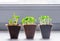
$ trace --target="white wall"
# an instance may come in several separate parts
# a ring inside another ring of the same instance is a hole
[[[60,4],[60,0],[0,0],[0,4]]]
[[[23,4],[24,2],[24,0],[0,0],[0,4]]]
[[[48,3],[51,4],[60,4],[60,0],[48,0]]]
[[[26,4],[48,4],[48,0],[26,0],[25,3]]]

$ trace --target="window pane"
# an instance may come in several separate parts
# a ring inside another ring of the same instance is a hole
[[[48,0],[25,0],[25,4],[48,4]]]
[[[22,0],[0,0],[0,4],[23,4],[24,1]]]
[[[60,4],[60,0],[48,0],[48,3],[51,4]]]
[[[0,0],[0,4],[60,4],[60,0]]]

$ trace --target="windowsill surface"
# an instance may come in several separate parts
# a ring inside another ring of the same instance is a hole
[[[42,39],[41,32],[39,31],[35,33],[35,36],[33,40],[30,41],[38,41],[36,40],[41,41],[46,41],[44,40],[49,41],[55,41],[60,40],[60,32],[58,31],[53,31],[52,30],[50,39]],[[11,40],[9,34],[9,32],[7,31],[0,31],[0,40],[3,41],[13,41],[15,40]],[[25,36],[25,32],[20,31],[19,36],[20,37],[16,40],[14,41],[29,41],[31,40],[27,40]]]

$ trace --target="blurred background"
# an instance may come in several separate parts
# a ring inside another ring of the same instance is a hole
[[[11,17],[14,12],[17,13],[15,14],[20,16],[19,22],[17,23],[21,24],[21,19],[25,17],[26,16],[34,16],[36,19],[36,24],[39,24],[39,19],[38,21],[39,16],[46,15],[50,16],[52,19],[52,21],[53,25],[52,30],[56,30],[56,31],[60,30],[60,5],[58,4],[59,5],[55,4],[0,4],[0,30],[7,30],[7,27],[4,25],[8,23],[8,21]],[[40,27],[37,26],[36,30],[40,30]],[[23,30],[23,27],[21,27],[21,30]]]
[[[34,16],[35,17],[37,21],[36,20],[36,24],[40,24],[39,23],[38,17],[43,15],[47,15],[53,18],[52,19],[53,26],[52,30],[57,31],[59,31],[60,29],[60,7],[59,3],[60,5],[60,0],[0,0],[0,30],[4,31],[7,30],[7,27],[4,25],[7,24],[9,19],[15,11],[16,15],[19,15],[20,17],[19,22],[17,23],[21,24],[21,19],[25,17],[26,16]],[[36,30],[39,31],[40,29],[41,28],[37,26]],[[22,30],[25,28],[21,27],[21,31]]]

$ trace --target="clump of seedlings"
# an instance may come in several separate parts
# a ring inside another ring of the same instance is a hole
[[[18,18],[19,20],[20,16],[18,16],[14,13],[11,19],[9,19],[9,23],[7,24],[12,25],[17,25],[18,22]]]
[[[52,19],[50,18],[52,17],[46,16],[40,16],[39,18],[40,24],[45,24],[43,25],[50,24],[51,24]]]
[[[29,25],[30,24],[35,24],[35,20],[36,21],[34,17],[28,16],[26,16],[26,17],[22,19],[22,24],[24,25],[25,24]]]

